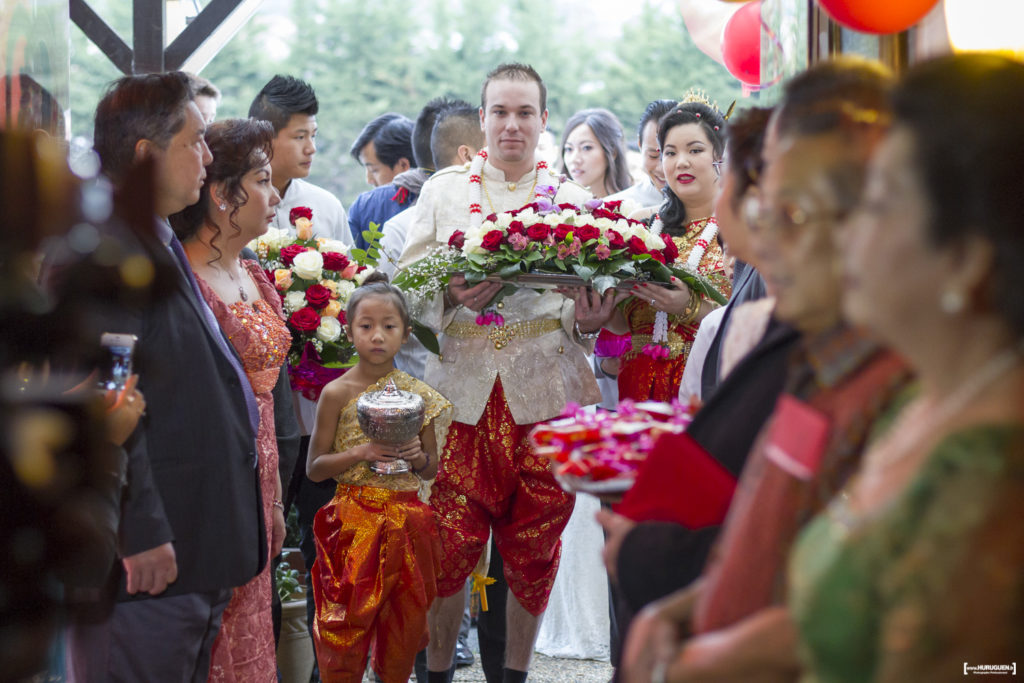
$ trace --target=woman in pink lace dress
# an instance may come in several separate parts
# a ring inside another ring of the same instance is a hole
[[[241,249],[252,239],[265,232],[280,198],[272,185],[269,163],[273,133],[269,123],[251,120],[228,120],[211,124],[205,135],[213,156],[199,202],[171,219],[189,258],[198,283],[223,332],[238,353],[259,405],[260,424],[257,436],[258,465],[269,554],[267,567],[245,585],[235,588],[213,648],[209,681],[268,683],[276,681],[276,658],[271,615],[272,588],[269,558],[279,554],[285,533],[271,390],[278,380],[291,341],[284,322],[280,299],[256,261],[240,259]]]

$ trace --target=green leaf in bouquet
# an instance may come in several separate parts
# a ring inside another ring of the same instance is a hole
[[[698,273],[693,273],[683,268],[677,266],[665,267],[673,275],[681,280],[694,291],[701,294],[722,305],[726,304],[728,299],[711,284],[708,280]]]
[[[551,259],[551,263],[560,270],[566,272],[568,271],[567,267],[563,259]]]
[[[470,284],[476,284],[483,281],[488,275],[484,272],[476,270],[468,270],[464,273],[466,280],[466,282]]]
[[[379,224],[370,222],[367,230],[362,231],[362,235],[368,245],[366,250],[353,250],[353,252],[360,251],[363,255],[363,260],[355,259],[362,265],[377,267],[379,265],[380,253],[380,245],[383,235]]]
[[[618,279],[610,275],[600,275],[593,278],[592,286],[599,294],[603,295],[608,289],[613,288],[618,284]]]
[[[544,256],[541,252],[537,251],[531,251],[523,257],[523,261],[528,264],[532,264],[540,260],[543,260]]]
[[[595,273],[595,269],[591,267],[581,264],[574,264],[573,269],[580,278],[585,281],[590,281],[593,277]]]
[[[516,276],[524,272],[519,261],[515,263],[508,264],[498,269],[497,275],[502,278],[508,278]]]
[[[416,320],[414,318],[411,322],[413,336],[430,352],[436,355],[440,355],[440,349],[438,340],[436,335],[432,329]]]
[[[489,255],[475,253],[471,253],[466,255],[467,260],[471,263],[478,266],[482,267],[486,267],[489,259]]]

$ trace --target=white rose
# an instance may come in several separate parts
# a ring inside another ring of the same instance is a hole
[[[338,300],[342,305],[346,304],[353,291],[355,290],[356,286],[352,281],[346,280],[341,280],[337,282],[337,294]]]
[[[354,279],[357,285],[362,285],[369,276],[370,275],[375,272],[375,268],[371,267],[368,267],[362,271],[355,274]]]
[[[538,214],[531,208],[523,211],[516,216],[516,219],[520,221],[527,226],[534,224],[538,221]]]
[[[625,234],[625,232],[629,227],[629,222],[624,219],[620,219],[614,222],[613,228],[621,234]]]
[[[324,238],[319,241],[318,248],[320,252],[335,252],[344,254],[348,254],[350,247],[344,243],[338,240]]]
[[[284,307],[289,312],[293,312],[302,308],[306,305],[305,293],[301,291],[291,291],[286,294],[284,298]]]
[[[319,252],[312,250],[308,250],[299,254],[293,259],[292,268],[293,272],[299,277],[306,280],[318,281],[322,277],[323,263],[323,257]]]
[[[481,222],[480,229],[481,233],[485,233],[498,228],[496,223],[490,220]]]
[[[644,207],[638,202],[632,199],[627,198],[622,200],[618,212],[622,215],[628,217]]]
[[[269,228],[266,233],[262,236],[261,240],[265,242],[272,249],[279,250],[284,246],[291,242],[291,237],[286,230],[275,228]]]
[[[612,228],[616,224],[610,219],[605,217],[601,217],[593,221],[593,225],[599,229],[603,233]]]
[[[500,213],[497,217],[496,225],[504,231],[509,227],[512,221],[512,216],[507,213]]]
[[[340,338],[342,331],[342,326],[338,319],[331,316],[322,316],[320,325],[317,329],[315,334],[317,338],[325,342],[334,342]]]
[[[650,250],[663,250],[666,246],[664,240],[659,236],[649,231],[643,231],[640,235],[643,240],[646,247]]]
[[[568,224],[575,225],[578,218],[578,214],[574,210],[570,209],[566,209],[561,211],[560,216],[560,222]]]
[[[560,214],[551,213],[544,217],[542,222],[547,225],[552,227],[556,226],[562,222]]]

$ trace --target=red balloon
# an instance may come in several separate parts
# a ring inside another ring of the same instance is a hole
[[[732,75],[746,85],[756,86],[760,84],[761,43],[760,38],[761,25],[760,18],[761,1],[749,2],[734,13],[724,27],[721,44],[724,64]]]
[[[937,4],[937,0],[818,0],[820,7],[834,20],[847,28],[866,33],[881,34],[889,34],[904,31],[918,22]]]

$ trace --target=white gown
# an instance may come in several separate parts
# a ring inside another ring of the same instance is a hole
[[[608,581],[601,554],[604,541],[602,529],[594,517],[601,504],[595,497],[585,494],[577,494],[574,510],[562,536],[562,554],[559,568],[537,639],[535,650],[547,656],[608,661],[610,657],[609,632]]]

